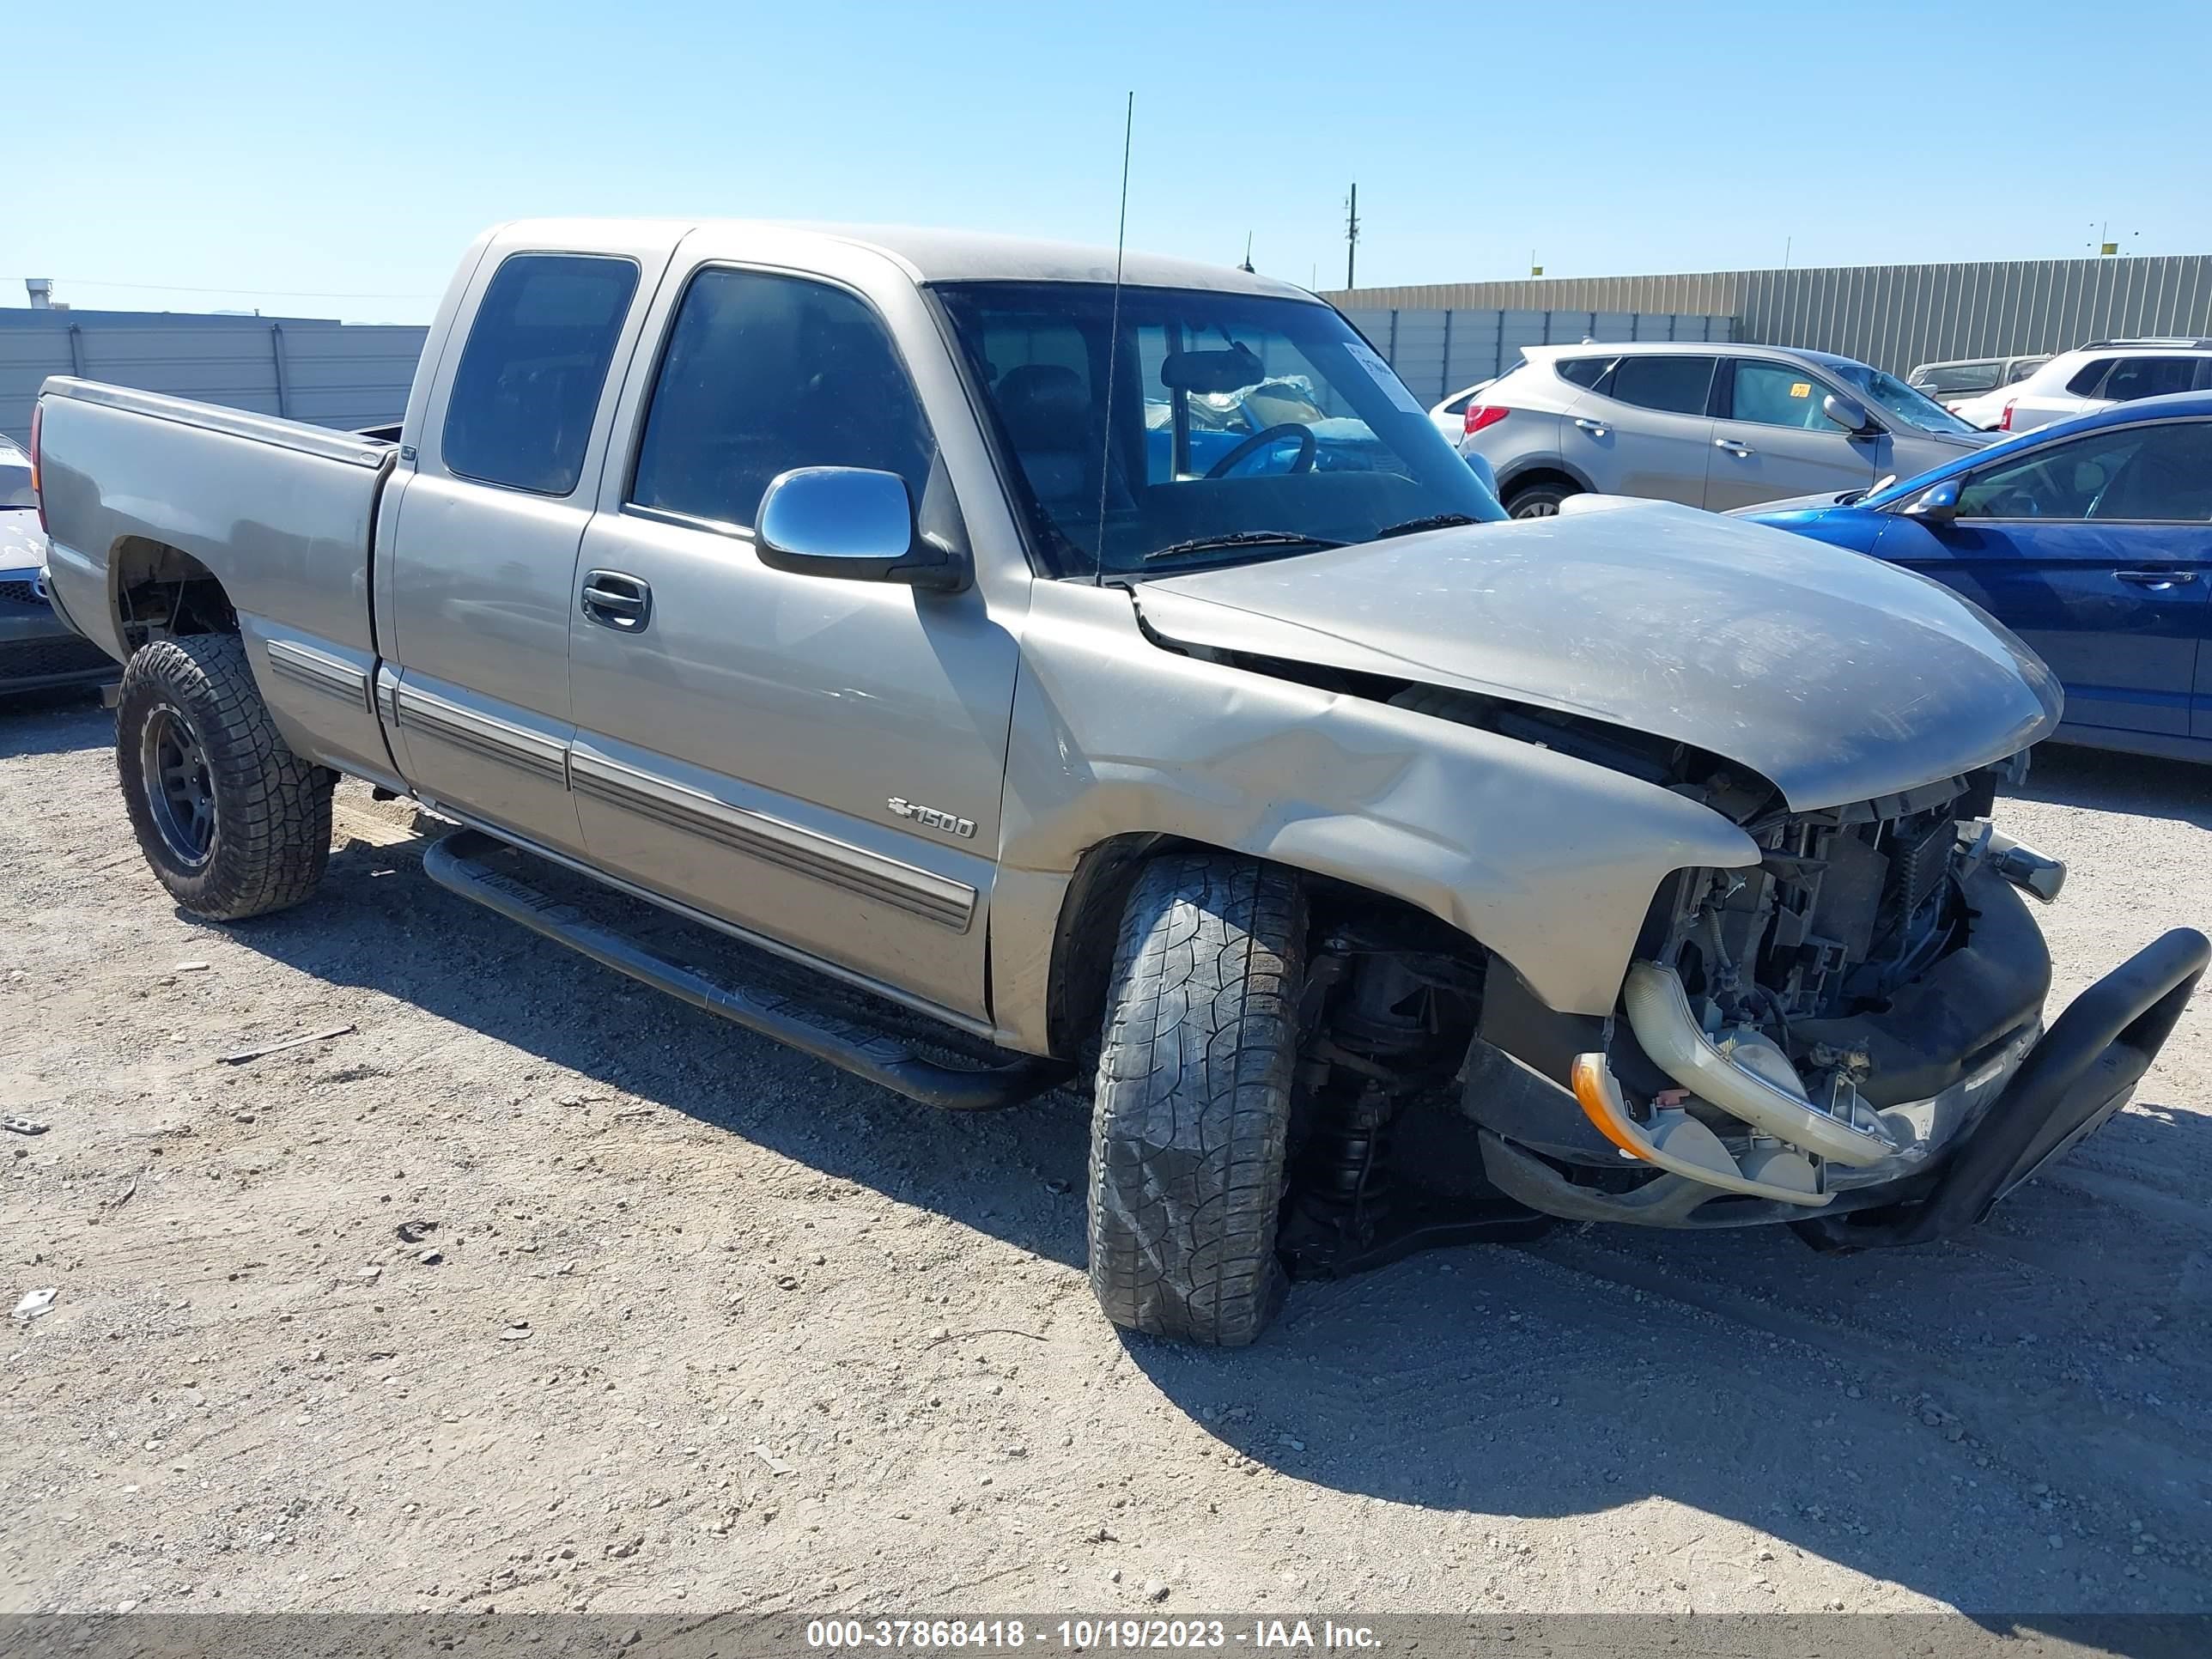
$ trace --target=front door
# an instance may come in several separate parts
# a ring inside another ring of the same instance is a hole
[[[568,623],[577,550],[594,505],[607,423],[599,418],[610,369],[630,342],[649,279],[639,256],[517,252],[477,276],[478,297],[456,372],[428,407],[412,475],[403,473],[387,507],[389,637],[381,641],[389,671],[379,691],[407,782],[420,794],[539,843],[575,853],[582,842],[565,774],[571,721],[568,666]]]
[[[1957,520],[1936,526],[1899,516],[1885,527],[1876,549],[1881,557],[1914,568],[1966,593],[2020,635],[2054,669],[2064,689],[2068,726],[2177,737],[2189,736],[2212,558],[2212,422],[2200,418],[2113,427],[2039,446],[1967,477],[1960,489]]]
[[[929,423],[884,322],[857,293],[822,281],[728,265],[706,265],[656,311],[675,313],[661,363],[624,398],[645,409],[635,456],[609,471],[607,506],[585,534],[568,613],[576,738],[570,768],[583,835],[593,862],[649,890],[957,1014],[985,1015],[986,915],[994,869],[1018,650],[975,588],[954,594],[774,570],[756,557],[750,530],[766,485],[787,469],[829,465],[874,468],[902,477],[927,524],[957,532],[957,514]]]
[[[1624,354],[1595,389],[1577,398],[1559,426],[1561,459],[1601,492],[1703,505],[1715,425],[1707,408],[1717,362],[1711,355]]]
[[[1885,432],[1861,438],[1847,432],[1826,416],[1820,405],[1830,388],[1802,367],[1773,360],[1741,359],[1723,367],[1727,380],[1718,398],[1705,504],[1717,512],[1797,495],[1867,489],[1881,472],[1890,440]]]

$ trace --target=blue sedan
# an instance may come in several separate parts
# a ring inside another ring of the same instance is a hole
[[[2056,740],[2158,756],[2212,761],[2212,649],[2206,647],[2212,586],[2212,397],[2198,392],[2136,401],[2032,431],[1907,479],[1859,492],[1778,501],[1737,511],[1741,516],[1898,563],[1950,586],[1990,612],[2045,659],[2065,688],[2064,720]]]

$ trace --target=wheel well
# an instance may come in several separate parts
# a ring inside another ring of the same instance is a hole
[[[128,647],[134,650],[153,638],[178,635],[239,633],[237,614],[220,581],[198,561],[179,549],[147,538],[126,538],[115,546],[110,560],[117,629]]]
[[[1194,839],[1157,834],[1130,834],[1110,838],[1085,851],[1064,896],[1053,951],[1047,1014],[1053,1055],[1075,1060],[1086,1054],[1099,1036],[1123,908],[1142,866],[1171,851],[1219,852],[1239,857],[1251,856]],[[1310,912],[1316,934],[1340,928],[1348,920],[1369,941],[1427,956],[1459,953],[1473,963],[1488,960],[1488,951],[1444,921],[1400,898],[1332,878],[1301,872],[1311,888]]]
[[[1590,487],[1586,482],[1562,468],[1540,465],[1523,469],[1500,483],[1500,500],[1506,500],[1520,491],[1534,485],[1550,485],[1559,487],[1569,493],[1587,492]]]

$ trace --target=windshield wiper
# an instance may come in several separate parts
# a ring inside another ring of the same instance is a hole
[[[1244,547],[1297,545],[1322,550],[1341,548],[1348,543],[1286,531],[1258,530],[1236,532],[1183,540],[1154,549],[1142,556],[1146,562],[1200,551]]]
[[[1388,526],[1376,532],[1371,539],[1376,540],[1432,530],[1471,525],[1482,521],[1471,515],[1459,513],[1441,513],[1412,519]]]

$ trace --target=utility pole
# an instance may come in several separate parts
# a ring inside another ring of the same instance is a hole
[[[1347,204],[1346,234],[1347,256],[1346,287],[1348,290],[1355,286],[1356,250],[1359,230],[1359,222],[1357,207],[1357,185],[1355,181],[1351,186]]]

